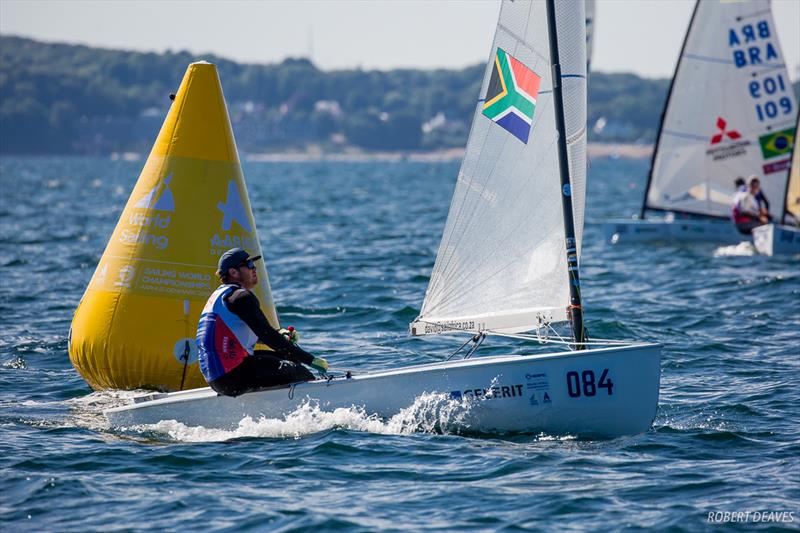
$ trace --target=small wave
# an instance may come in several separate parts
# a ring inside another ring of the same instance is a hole
[[[403,307],[395,310],[391,313],[393,317],[401,320],[410,322],[414,320],[419,314],[419,309],[407,305]]]
[[[174,440],[185,442],[215,442],[241,438],[300,438],[304,436],[337,429],[342,429],[388,435],[407,435],[418,433],[450,434],[469,429],[469,413],[473,403],[452,399],[449,395],[441,393],[426,393],[418,397],[415,402],[387,420],[373,414],[368,414],[361,407],[338,408],[332,411],[323,411],[316,402],[306,402],[282,419],[253,418],[246,417],[240,421],[237,428],[232,430],[213,429],[200,426],[188,426],[174,420],[166,420],[150,425],[137,426],[132,429],[140,433],[157,433],[166,434]]]
[[[757,251],[752,243],[748,241],[742,241],[736,245],[722,246],[715,249],[713,253],[714,257],[725,257],[748,256],[752,256],[757,255]]]
[[[28,368],[27,363],[25,359],[19,356],[16,356],[9,361],[2,364],[3,368],[6,368],[16,370],[24,370]]]
[[[136,390],[114,390],[108,389],[94,392],[87,395],[52,403],[66,405],[70,410],[70,415],[64,422],[64,427],[78,427],[96,431],[105,431],[110,426],[103,412],[108,409],[125,405],[131,402],[133,398],[152,391]]]
[[[719,412],[715,411],[711,413],[698,413],[684,414],[680,412],[679,408],[671,409],[665,406],[660,409],[660,412],[657,416],[653,426],[657,432],[677,432],[700,433],[706,432],[715,433],[726,433],[736,431],[736,428],[731,425]]]
[[[89,410],[104,410],[128,404],[135,398],[147,393],[152,394],[153,391],[140,389],[132,390],[126,390],[104,389],[105,390],[96,391],[84,396],[74,398],[64,401],[68,405]]]

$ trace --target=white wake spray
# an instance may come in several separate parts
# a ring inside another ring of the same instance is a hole
[[[748,241],[742,241],[736,245],[722,246],[715,249],[713,253],[714,257],[723,257],[746,256],[753,256],[757,254],[757,251],[752,243]]]
[[[322,410],[316,402],[310,401],[304,403],[282,419],[253,418],[246,417],[240,421],[237,428],[230,430],[215,429],[198,426],[188,426],[174,420],[167,420],[151,425],[138,426],[130,429],[143,433],[155,432],[169,435],[174,440],[185,442],[213,442],[252,437],[265,438],[297,438],[334,429],[343,429],[390,435],[407,435],[415,433],[454,433],[469,429],[469,412],[477,401],[454,399],[443,393],[424,393],[409,406],[387,420],[366,412],[360,407],[338,408],[332,411]]]

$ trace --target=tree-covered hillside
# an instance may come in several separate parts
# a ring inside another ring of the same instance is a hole
[[[242,64],[212,56],[197,57],[186,52],[142,53],[59,44],[49,44],[21,38],[0,36],[0,153],[80,153],[103,154],[115,151],[144,151],[150,148],[169,105],[169,94],[175,92],[189,63],[202,59],[217,63],[240,149],[246,152],[268,152],[317,146],[327,151],[352,145],[367,150],[427,150],[464,146],[478,94],[484,65],[457,70],[321,71],[306,59],[290,59],[271,65]],[[590,77],[589,110],[590,140],[652,142],[669,81],[643,79],[634,75],[593,73]]]

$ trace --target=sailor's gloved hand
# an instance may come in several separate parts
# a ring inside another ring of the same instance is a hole
[[[329,366],[328,362],[324,358],[315,357],[310,364],[313,368],[324,374],[328,371]]]
[[[295,344],[299,341],[299,333],[292,325],[287,328],[281,328],[279,331],[287,340]]]

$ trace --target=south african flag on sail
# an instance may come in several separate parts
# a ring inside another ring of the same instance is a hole
[[[483,114],[525,143],[527,143],[529,135],[541,78],[517,59],[498,47],[494,64],[483,107]]]

